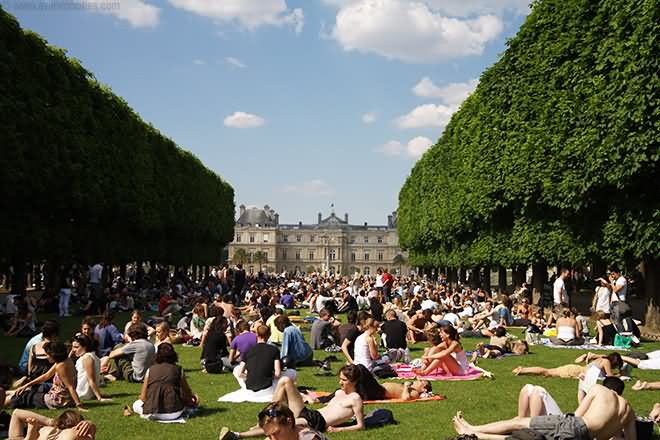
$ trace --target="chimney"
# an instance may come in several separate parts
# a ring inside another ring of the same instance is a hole
[[[298,221],[300,222],[298,224],[300,228],[302,225],[302,221]]]
[[[348,219],[349,219],[348,213],[345,213],[344,218],[345,223],[348,223]]]
[[[368,224],[367,222],[364,222],[364,227],[367,228]]]
[[[322,220],[322,214],[320,211],[318,214],[318,224],[320,224]]]
[[[268,204],[266,204],[265,206],[264,204],[264,209],[266,212],[270,211],[270,208]]]
[[[388,215],[388,227],[392,228],[392,221],[393,217],[392,215]]]
[[[274,221],[275,225],[279,225],[279,215],[280,214],[276,213],[274,215]]]
[[[246,208],[244,204],[241,204],[239,207],[239,216],[242,216],[245,212]]]

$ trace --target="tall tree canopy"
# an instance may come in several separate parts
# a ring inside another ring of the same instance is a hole
[[[531,12],[499,61],[483,73],[476,91],[460,106],[437,143],[417,162],[399,194],[398,229],[402,246],[410,249],[413,264],[464,266],[484,264],[528,264],[541,261],[582,263],[602,259],[631,263],[644,260],[656,265],[660,254],[660,108],[660,1],[654,0],[543,0],[534,2]]]
[[[4,213],[0,218],[0,258],[48,258],[71,257],[112,261],[146,258],[172,262],[205,263],[219,260],[221,248],[232,239],[234,220],[233,188],[201,163],[192,153],[183,150],[136,114],[127,103],[99,82],[76,60],[68,58],[63,50],[50,46],[35,33],[22,30],[15,19],[0,8],[0,170],[0,184]]]

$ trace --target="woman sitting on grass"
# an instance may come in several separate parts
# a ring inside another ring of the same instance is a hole
[[[146,330],[149,337],[150,337],[155,333],[155,329],[147,324],[143,321],[142,314],[140,310],[134,309],[131,315],[131,319],[125,324],[124,331],[124,341],[128,343],[132,341],[128,333],[128,329],[133,325],[138,324],[144,326]]]
[[[601,311],[596,313],[597,341],[597,345],[613,345],[616,333],[617,333],[612,321],[610,320],[608,315]]]
[[[77,412],[70,410],[65,411],[61,415],[54,419],[26,410],[16,409],[12,414],[8,434],[8,438],[12,440],[35,439],[58,440],[66,440],[95,439],[96,428],[94,424],[83,420],[83,417]]]
[[[8,393],[5,404],[14,408],[41,408],[56,409],[68,407],[74,402],[76,407],[83,408],[76,390],[76,369],[65,345],[59,341],[45,344],[44,348],[49,360],[53,365],[49,371],[12,392]]]
[[[177,365],[178,357],[172,345],[168,343],[163,343],[159,345],[154,364],[147,370],[139,399],[133,403],[133,411],[144,418],[152,420],[174,420],[180,418],[185,408],[197,407],[199,400],[198,396],[193,395],[184,375],[183,369]]]
[[[581,335],[582,334],[581,327],[575,317],[574,313],[568,308],[562,309],[562,316],[558,318],[556,324],[557,336],[551,336],[550,339],[553,344],[558,345],[580,345],[584,344],[584,340]]]
[[[123,338],[122,334],[113,323],[114,315],[112,312],[106,311],[101,320],[96,326],[94,330],[94,336],[98,344],[97,349],[97,355],[102,357],[108,355],[112,350],[116,344],[122,342]]]
[[[76,390],[81,400],[89,400],[96,399],[100,401],[106,401],[111,400],[102,397],[99,390],[100,382],[100,360],[92,350],[92,342],[90,338],[82,334],[75,336],[72,342],[72,354],[77,357],[75,364],[77,375],[77,381]]]
[[[439,334],[441,342],[433,347],[422,358],[424,363],[424,367],[420,369],[412,369],[418,376],[425,376],[434,373],[439,367],[447,374],[457,376],[462,376],[468,373],[469,365],[466,354],[460,342],[460,338],[456,329],[450,325],[445,325],[441,327]],[[433,335],[433,339],[437,342],[437,336]]]

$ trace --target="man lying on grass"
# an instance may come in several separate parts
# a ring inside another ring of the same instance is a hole
[[[602,385],[593,385],[576,410],[574,414],[522,417],[481,425],[471,425],[464,419],[460,411],[453,419],[454,427],[458,434],[470,434],[475,435],[482,440],[503,440],[515,431],[529,429],[556,440],[566,440],[570,439],[579,440],[604,440],[619,436],[623,431],[623,438],[632,440],[636,439],[635,415],[628,402],[614,391]],[[621,381],[615,377],[607,377],[606,381]]]
[[[354,365],[346,365],[339,370],[339,381],[340,389],[335,394],[334,398],[327,403],[323,408],[316,410],[306,408],[302,396],[291,379],[283,376],[279,381],[273,397],[273,402],[281,402],[287,404],[294,416],[296,425],[307,427],[319,432],[336,432],[360,430],[364,428],[363,402],[355,387],[360,377],[360,369]],[[256,427],[248,431],[239,433],[230,431],[225,426],[220,433],[220,440],[233,440],[248,437],[263,437],[265,433],[263,427]],[[357,423],[350,426],[338,427],[354,417]]]

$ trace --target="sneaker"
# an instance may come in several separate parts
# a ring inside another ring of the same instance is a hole
[[[240,438],[239,437],[236,433],[232,431],[227,427],[223,427],[220,432],[218,439],[221,440],[237,440]]]

